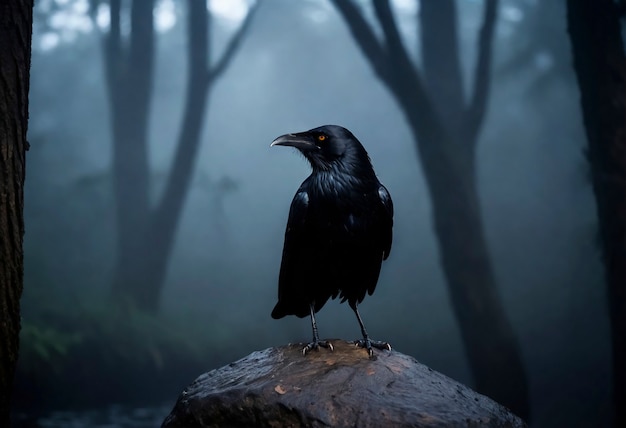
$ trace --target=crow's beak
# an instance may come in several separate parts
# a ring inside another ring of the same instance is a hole
[[[301,150],[312,150],[317,148],[313,138],[310,134],[304,133],[298,133],[294,134],[289,134],[283,135],[275,139],[270,145],[270,147],[278,145],[279,146],[291,146],[297,148]]]

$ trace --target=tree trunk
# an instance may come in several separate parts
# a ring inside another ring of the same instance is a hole
[[[475,383],[476,390],[497,400],[528,421],[530,417],[530,409],[528,385],[519,347],[515,334],[500,299],[485,239],[473,158],[462,158],[462,151],[418,147],[432,202],[435,231],[438,239],[442,266],[448,285],[451,300]],[[436,172],[432,165],[448,165]],[[462,142],[450,140],[449,144],[458,144]]]
[[[490,75],[488,58],[478,58],[474,79],[473,98],[466,106],[456,23],[458,18],[454,0],[427,0],[422,2],[420,15],[422,52],[425,81],[436,113],[434,121],[419,124],[420,129],[434,126],[440,129],[438,138],[432,139],[425,135],[415,139],[433,204],[435,230],[440,246],[441,260],[455,314],[458,322],[477,390],[497,399],[528,421],[530,413],[526,375],[517,339],[500,298],[485,237],[476,179],[475,151],[485,112]],[[487,4],[482,33],[494,31],[495,2],[491,2],[492,12]],[[407,110],[417,138],[418,110]],[[487,46],[479,46],[479,52],[491,52]],[[490,37],[480,43],[491,43]],[[477,96],[484,97],[482,101],[475,100]]]
[[[146,234],[149,212],[148,131],[154,58],[153,0],[132,1],[131,10],[131,32],[126,49],[123,45],[121,31],[122,0],[111,0],[111,29],[107,37],[104,51],[111,117],[113,144],[113,174],[117,229],[117,261],[112,291],[115,298],[141,308],[149,296],[144,286],[146,267],[144,238]]]
[[[122,0],[110,0],[111,28],[104,46],[106,70],[112,121],[114,156],[113,168],[117,218],[117,261],[113,285],[113,297],[119,303],[152,313],[157,311],[178,224],[193,174],[210,89],[228,65],[248,28],[256,6],[249,12],[244,22],[226,47],[223,54],[213,67],[209,67],[210,57],[210,17],[204,1],[188,0],[188,77],[184,112],[175,155],[163,194],[154,208],[149,207],[150,177],[148,159],[148,133],[154,59],[154,38],[153,9],[154,1],[134,0],[131,7],[131,31],[128,49],[123,49],[120,26],[122,7]]]
[[[24,230],[23,209],[24,203],[23,188],[25,176],[25,152],[29,147],[26,139],[28,119],[28,98],[30,69],[33,1],[0,0],[0,83],[0,426],[10,426],[10,402],[12,386],[19,349],[20,315],[20,299],[23,287],[23,240]]]
[[[588,142],[588,156],[591,168],[593,188],[596,200],[608,292],[613,358],[613,388],[615,415],[614,426],[626,427],[626,179],[626,57],[621,36],[620,17],[617,4],[611,0],[568,0],[568,28],[573,50],[574,66],[580,88],[582,111]]]
[[[135,0],[132,5],[131,20],[130,50],[126,52],[121,49],[118,30],[113,29],[109,36],[107,62],[110,78],[109,92],[111,101],[114,155],[114,172],[118,238],[117,261],[112,293],[117,301],[147,312],[156,313],[178,222],[193,171],[193,161],[198,148],[207,95],[208,72],[206,64],[208,44],[207,40],[208,16],[205,5],[201,2],[191,2],[189,15],[189,76],[186,107],[178,149],[166,190],[167,196],[155,210],[149,207],[150,179],[148,160],[148,135],[154,56],[153,1]]]
[[[342,14],[355,39],[375,70],[402,108],[413,135],[432,201],[435,229],[439,244],[442,266],[448,285],[453,308],[458,322],[477,390],[499,401],[528,421],[530,412],[526,375],[516,337],[499,296],[484,235],[479,197],[477,189],[474,156],[480,128],[484,119],[489,91],[492,41],[497,7],[497,0],[488,0],[485,5],[483,25],[478,40],[478,53],[469,102],[464,94],[457,37],[457,14],[454,0],[423,0],[420,4],[421,37],[424,77],[407,54],[388,1],[373,1],[373,7],[384,36],[384,44],[380,42],[352,1],[335,0],[334,4]]]
[[[145,272],[144,284],[148,288],[146,294],[146,307],[152,311],[157,311],[160,294],[164,284],[167,265],[174,243],[179,220],[190,185],[196,157],[199,148],[203,121],[206,111],[210,80],[208,65],[210,16],[204,3],[190,0],[188,12],[188,75],[186,95],[182,124],[177,144],[177,149],[168,180],[159,204],[151,214],[149,227],[145,242],[149,244],[144,254],[148,262],[148,268]]]

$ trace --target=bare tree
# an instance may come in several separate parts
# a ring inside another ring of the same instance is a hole
[[[567,5],[568,28],[573,50],[574,67],[580,89],[583,118],[588,142],[588,158],[590,163],[593,188],[596,200],[608,293],[611,328],[613,361],[613,389],[615,414],[614,427],[626,427],[626,203],[626,58],[620,24],[623,11],[623,3],[619,5],[612,0],[568,0]]]
[[[28,148],[27,136],[32,27],[33,19],[33,1],[0,0],[0,83],[0,426],[10,426],[10,403],[13,381],[19,348],[20,316],[20,299],[23,287],[23,249],[24,219],[23,215],[24,199],[23,189],[25,177],[25,153]]]
[[[469,98],[465,97],[458,41],[457,12],[454,0],[421,0],[420,5],[420,35],[423,69],[417,68],[407,51],[388,0],[372,1],[375,17],[382,30],[381,40],[360,10],[351,0],[333,0],[362,52],[402,109],[413,135],[433,205],[434,226],[439,243],[441,259],[453,307],[460,329],[477,390],[501,402],[525,419],[529,417],[528,386],[517,339],[500,300],[484,235],[480,202],[477,190],[475,150],[485,115],[489,96],[492,44],[498,0],[485,1],[483,21],[478,40],[477,56]]]
[[[175,235],[192,176],[206,110],[208,94],[230,63],[247,31],[256,8],[255,4],[219,59],[212,61],[210,38],[212,22],[204,1],[192,0],[187,1],[188,76],[184,111],[173,162],[162,194],[154,207],[149,204],[150,178],[148,159],[148,132],[154,68],[155,36],[153,17],[154,0],[133,0],[130,7],[130,34],[123,40],[121,25],[123,11],[122,0],[110,0],[110,30],[103,39],[103,46],[113,134],[113,167],[117,228],[117,262],[112,292],[117,300],[150,312],[156,312]]]

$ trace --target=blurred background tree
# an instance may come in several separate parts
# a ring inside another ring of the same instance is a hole
[[[120,0],[111,0],[109,10],[110,29],[103,37],[103,51],[112,130],[113,170],[117,228],[117,259],[112,291],[118,303],[130,304],[139,309],[151,312],[157,311],[175,235],[194,171],[209,93],[219,77],[225,71],[248,29],[256,5],[250,11],[240,28],[217,60],[212,60],[214,48],[210,44],[211,16],[203,2],[189,0],[187,4],[187,82],[186,99],[175,153],[163,191],[154,204],[150,200],[150,178],[148,148],[150,108],[153,89],[154,61],[156,39],[153,13],[154,1],[132,1],[126,9]],[[124,39],[121,26],[124,12],[130,15],[129,35]],[[100,0],[91,0],[91,15],[94,20]]]
[[[528,386],[517,339],[500,299],[484,234],[481,207],[476,184],[476,162],[475,149],[487,109],[491,80],[492,44],[498,4],[497,0],[486,0],[484,8],[484,16],[479,38],[473,78],[468,100],[466,100],[459,48],[458,14],[455,0],[424,0],[420,2],[419,31],[422,73],[403,43],[401,32],[394,17],[389,1],[376,1],[372,3],[375,15],[385,37],[380,42],[360,11],[352,1],[335,0],[334,4],[342,14],[356,41],[378,76],[389,89],[401,107],[412,132],[432,201],[434,227],[439,241],[439,251],[453,306],[462,335],[477,390],[501,402],[525,419],[529,419]]]

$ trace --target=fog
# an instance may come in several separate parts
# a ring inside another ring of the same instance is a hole
[[[351,130],[367,149],[377,174],[391,193],[395,206],[393,247],[389,259],[384,262],[376,291],[359,306],[370,335],[471,387],[473,382],[440,262],[439,244],[433,229],[432,206],[413,137],[401,109],[358,48],[342,18],[327,0],[266,0],[261,2],[249,29],[228,67],[209,92],[199,151],[166,273],[155,330],[168,325],[168,335],[181,336],[203,350],[204,364],[178,376],[158,402],[174,402],[181,390],[199,374],[263,348],[310,340],[310,320],[290,317],[274,321],[269,315],[275,303],[284,234],[291,199],[311,168],[295,149],[268,146],[275,137],[325,124],[339,124]],[[476,151],[478,186],[487,242],[503,304],[518,337],[529,380],[533,426],[607,426],[611,418],[609,328],[594,201],[584,151],[585,142],[577,88],[572,69],[562,1],[550,9],[549,27],[538,25],[531,35],[527,26],[540,2],[525,0],[502,0],[497,18],[490,100]],[[24,324],[55,327],[62,333],[76,332],[91,311],[108,312],[117,238],[112,169],[112,131],[104,72],[102,34],[109,23],[99,15],[95,24],[74,24],[86,18],[87,1],[38,1],[31,72],[29,142],[25,199],[25,285],[22,309]],[[148,141],[152,204],[159,199],[172,163],[183,112],[187,66],[185,4],[163,0],[155,13],[157,34]],[[460,52],[467,85],[471,82],[484,2],[477,0],[458,0]],[[242,21],[247,2],[212,2],[211,48],[215,62]],[[316,316],[322,338],[358,339],[361,331],[349,306],[333,299]],[[63,339],[63,352],[48,351],[47,357],[31,351],[22,332],[22,353],[16,389],[28,392],[29,364],[54,364],[71,354],[74,342]],[[419,63],[417,8],[411,1],[395,1],[394,10],[415,61]],[[49,406],[46,399],[20,394],[16,400],[29,411]],[[72,399],[51,407],[74,408]]]

